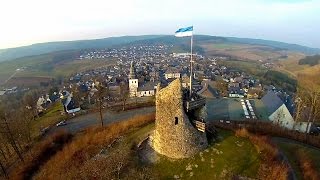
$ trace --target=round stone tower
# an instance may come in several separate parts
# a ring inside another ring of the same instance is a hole
[[[208,143],[207,142],[206,134],[197,130],[191,123],[184,109],[183,101],[183,97],[182,86],[180,80],[181,79],[177,79],[168,85],[169,86],[158,91],[156,95],[156,113],[155,130],[151,139],[151,143],[155,151],[163,155],[167,156],[171,158],[185,158],[190,157],[201,150],[207,147]]]

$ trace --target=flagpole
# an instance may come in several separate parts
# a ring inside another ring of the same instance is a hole
[[[193,71],[193,53],[192,55],[193,51],[192,53],[193,47],[193,33],[192,33],[191,37],[191,41],[190,45],[191,43],[191,47],[190,62],[190,100],[192,96],[192,85]]]

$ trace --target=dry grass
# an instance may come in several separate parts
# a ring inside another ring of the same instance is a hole
[[[41,165],[45,162],[53,155],[62,148],[64,144],[68,142],[71,138],[70,134],[64,131],[59,131],[47,138],[32,148],[25,158],[25,162],[22,163],[15,168],[10,175],[10,179],[20,180],[26,179],[30,179],[35,172],[39,169]]]
[[[249,132],[244,128],[235,131],[235,135],[239,137],[243,137],[247,138],[254,144],[258,151],[261,155],[262,161],[261,160],[262,163],[259,170],[259,177],[260,179],[271,180],[284,180],[288,179],[289,175],[289,168],[287,164],[281,160],[281,156],[279,153],[278,149],[270,140],[267,136],[260,136],[252,134]]]
[[[151,114],[135,116],[128,120],[114,123],[104,127],[90,128],[81,135],[77,136],[72,142],[67,145],[44,165],[43,167],[35,177],[35,179],[95,179],[99,178],[103,179],[116,178],[120,170],[126,166],[130,151],[112,152],[108,153],[108,159],[101,159],[98,155],[101,150],[112,145],[118,137],[124,134],[133,128],[136,128],[154,121],[155,117],[154,113]],[[104,169],[103,178],[99,172]]]
[[[283,128],[270,122],[254,121],[248,120],[250,121],[233,121],[229,124],[221,123],[217,122],[212,122],[213,125],[220,128],[234,131],[239,129],[239,127],[245,127],[250,133],[263,135],[267,135],[277,137],[281,137],[290,139],[294,140],[311,145],[315,147],[320,148],[320,136],[317,136],[307,135],[304,133],[299,132]]]
[[[316,169],[312,161],[306,152],[299,150],[301,151],[297,151],[296,156],[298,160],[299,165],[304,178],[305,179],[316,180],[320,179],[320,174]]]

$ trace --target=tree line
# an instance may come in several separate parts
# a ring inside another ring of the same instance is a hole
[[[37,103],[39,92],[36,90],[32,90],[23,95],[21,98],[22,99],[12,96],[3,97],[0,102],[0,163],[2,174],[7,175],[6,167],[12,164],[16,157],[24,163],[23,152],[30,147],[33,141],[31,124],[35,119],[38,115],[37,107]]]
[[[318,64],[319,64],[320,60],[320,55],[315,55],[313,56],[307,56],[304,58],[299,60],[299,65],[307,65],[314,66]]]

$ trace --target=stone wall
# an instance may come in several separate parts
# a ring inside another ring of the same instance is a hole
[[[181,84],[180,79],[178,79],[169,84],[169,86],[157,92],[156,97],[156,115],[155,130],[151,138],[151,142],[154,150],[163,155],[167,156],[171,158],[186,158],[191,156],[208,146],[206,135],[193,127],[184,111],[183,104],[183,96]]]

